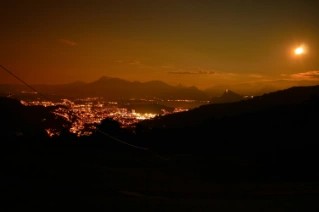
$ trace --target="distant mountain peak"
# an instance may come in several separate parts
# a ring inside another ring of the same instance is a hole
[[[219,97],[212,98],[211,102],[214,103],[228,103],[235,102],[243,100],[243,96],[232,91],[228,89],[226,89],[223,94]]]
[[[236,97],[234,96],[239,97],[243,97],[241,95],[232,91],[228,89],[226,89],[221,97],[229,96]]]

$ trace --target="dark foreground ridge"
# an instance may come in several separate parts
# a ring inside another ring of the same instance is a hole
[[[0,97],[0,110],[2,126],[0,130],[1,150],[1,164],[0,185],[4,203],[0,206],[12,209],[35,209],[50,210],[69,209],[106,210],[173,211],[294,211],[299,210],[316,211],[319,192],[319,172],[316,167],[319,161],[317,131],[319,100],[319,85],[310,87],[297,87],[264,95],[253,99],[232,103],[206,105],[190,111],[157,118],[153,120],[142,122],[132,131],[121,129],[117,123],[107,119],[98,128],[111,136],[107,137],[98,131],[90,137],[77,137],[62,129],[68,124],[52,115],[50,107],[26,107],[16,100]],[[49,138],[45,131],[48,127],[63,131],[59,137]],[[144,148],[139,150],[115,141],[113,137]]]

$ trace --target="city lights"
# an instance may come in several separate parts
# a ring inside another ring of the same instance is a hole
[[[132,127],[137,123],[143,120],[151,119],[159,115],[165,115],[178,112],[186,111],[188,109],[182,108],[176,108],[171,112],[162,109],[160,113],[141,113],[137,112],[133,109],[127,108],[115,101],[107,101],[100,98],[87,98],[83,99],[79,99],[72,101],[68,99],[61,99],[60,101],[56,102],[44,100],[30,101],[21,101],[22,104],[29,106],[33,106],[40,105],[46,107],[53,106],[57,107],[53,110],[53,114],[63,119],[72,125],[71,126],[68,131],[79,136],[87,136],[92,134],[96,128],[97,125],[101,123],[101,121],[107,118],[110,118],[120,123],[121,127],[125,128]],[[57,136],[61,133],[53,129],[46,129],[47,134],[51,137]],[[153,100],[142,100],[147,102],[148,101],[153,102]],[[178,101],[190,101],[188,100],[175,100]]]

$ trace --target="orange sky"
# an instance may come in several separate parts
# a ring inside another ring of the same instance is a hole
[[[240,90],[263,89],[260,87],[281,87],[304,84],[316,84],[319,78],[319,62],[318,57],[319,39],[318,14],[319,2],[303,0],[281,0],[273,1],[231,0],[219,1],[197,0],[160,0],[148,1],[144,0],[66,1],[13,1],[1,4],[0,13],[2,23],[0,63],[30,83],[65,83],[79,80],[89,82],[104,76],[110,76],[139,81],[160,80],[173,84],[194,85],[200,88],[220,87],[224,86]],[[307,54],[297,57],[292,54],[293,49],[301,44],[307,45]],[[4,72],[0,72],[0,84],[16,82]]]

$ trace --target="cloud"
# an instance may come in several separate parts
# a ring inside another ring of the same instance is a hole
[[[125,60],[119,59],[121,60],[115,60],[115,63],[122,64],[133,65],[140,66],[138,65],[143,65],[143,63],[139,60]]]
[[[318,81],[319,79],[319,70],[314,70],[312,71],[303,72],[289,75],[288,74],[288,79],[293,80],[297,80],[314,81]]]
[[[66,39],[59,39],[58,42],[68,46],[73,47],[78,45],[78,43],[72,40]]]
[[[124,63],[124,60],[118,59],[120,60],[116,60],[113,62],[121,64]]]
[[[258,74],[249,74],[248,77],[255,79],[261,79],[265,78],[265,76]]]
[[[131,60],[133,61],[129,61],[128,64],[131,65],[142,65],[142,62],[138,60]]]
[[[167,74],[183,75],[208,75],[215,74],[215,72],[213,71],[171,71],[166,73],[169,73]]]

